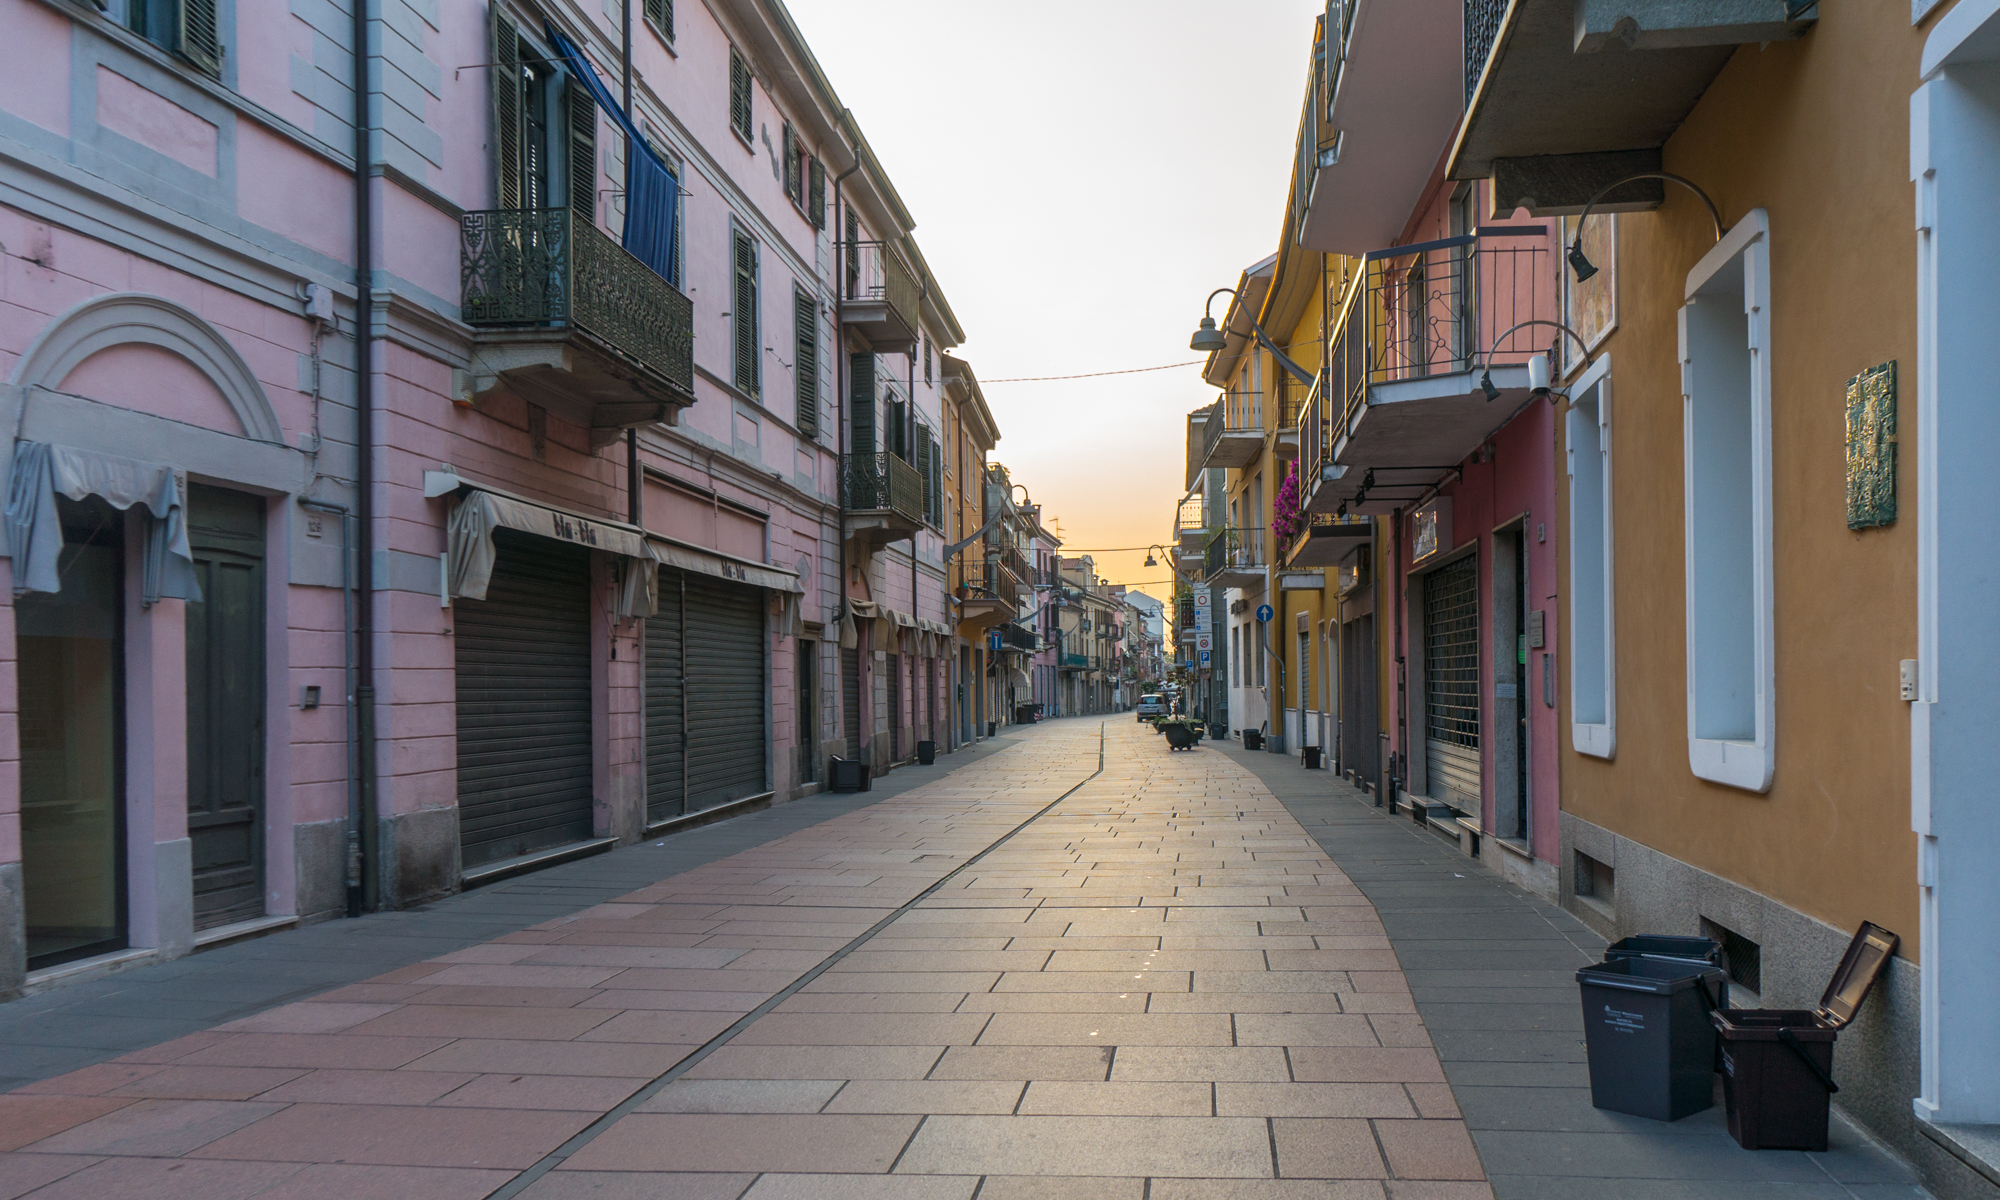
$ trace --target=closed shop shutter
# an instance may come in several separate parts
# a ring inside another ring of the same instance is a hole
[[[769,790],[766,780],[765,648],[764,591],[701,574],[683,573],[686,636],[684,646],[687,686],[687,812],[699,811]]]
[[[859,758],[860,732],[860,680],[859,651],[855,648],[843,648],[841,652],[841,678],[843,725],[845,748],[843,757],[851,760]]]
[[[1480,737],[1480,700],[1478,650],[1478,556],[1470,555],[1429,574],[1424,579],[1424,642],[1426,773],[1429,796],[1477,813],[1481,794]]]
[[[658,580],[656,613],[646,619],[644,706],[646,769],[646,812],[649,823],[684,815],[686,730],[685,687],[683,660],[684,613],[680,572],[661,569]]]
[[[463,865],[470,867],[591,837],[593,830],[591,698],[588,551],[504,529],[493,534],[497,557],[485,601],[460,600],[455,603],[458,795]]]

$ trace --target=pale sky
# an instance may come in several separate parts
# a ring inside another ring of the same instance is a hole
[[[1187,345],[1207,294],[1276,250],[1319,0],[1020,0],[1007,4],[951,0],[786,0],[792,14],[916,220],[915,236],[968,337],[959,351],[983,381],[1116,370],[1196,361]],[[1185,414],[1215,398],[1194,366],[1145,374],[1047,383],[989,384],[985,392],[1003,438],[993,455],[1059,521],[1067,550],[1164,544],[1185,482]],[[1167,598],[1172,576],[1164,566],[1146,569],[1142,551],[1094,554],[1103,575]]]

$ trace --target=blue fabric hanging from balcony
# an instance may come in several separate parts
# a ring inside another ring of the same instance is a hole
[[[675,231],[679,214],[680,186],[619,103],[614,98],[576,44],[550,25],[544,29],[571,74],[587,88],[597,103],[627,137],[624,243],[626,249],[670,282],[678,278]]]

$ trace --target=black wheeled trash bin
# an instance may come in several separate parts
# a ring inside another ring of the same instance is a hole
[[[1683,959],[1633,957],[1610,960],[1578,970],[1593,1105],[1598,1108],[1670,1122],[1712,1106],[1716,1040],[1708,1015],[1716,1005],[1726,976],[1719,968]]]
[[[1839,1031],[1850,1022],[1897,945],[1897,935],[1866,922],[1856,934],[1816,1008],[1809,1010],[1740,1009],[1716,1011],[1711,1018],[1721,1040],[1721,1061],[1729,1130],[1743,1148],[1825,1151],[1828,1147],[1829,1097],[1839,1089],[1832,1077],[1833,1047]]]

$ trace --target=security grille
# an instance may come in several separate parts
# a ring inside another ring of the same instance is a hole
[[[1454,799],[1452,792],[1476,803],[1480,793],[1480,705],[1477,620],[1478,556],[1467,556],[1426,576],[1424,591],[1424,647],[1426,763],[1430,794],[1441,799]]]

